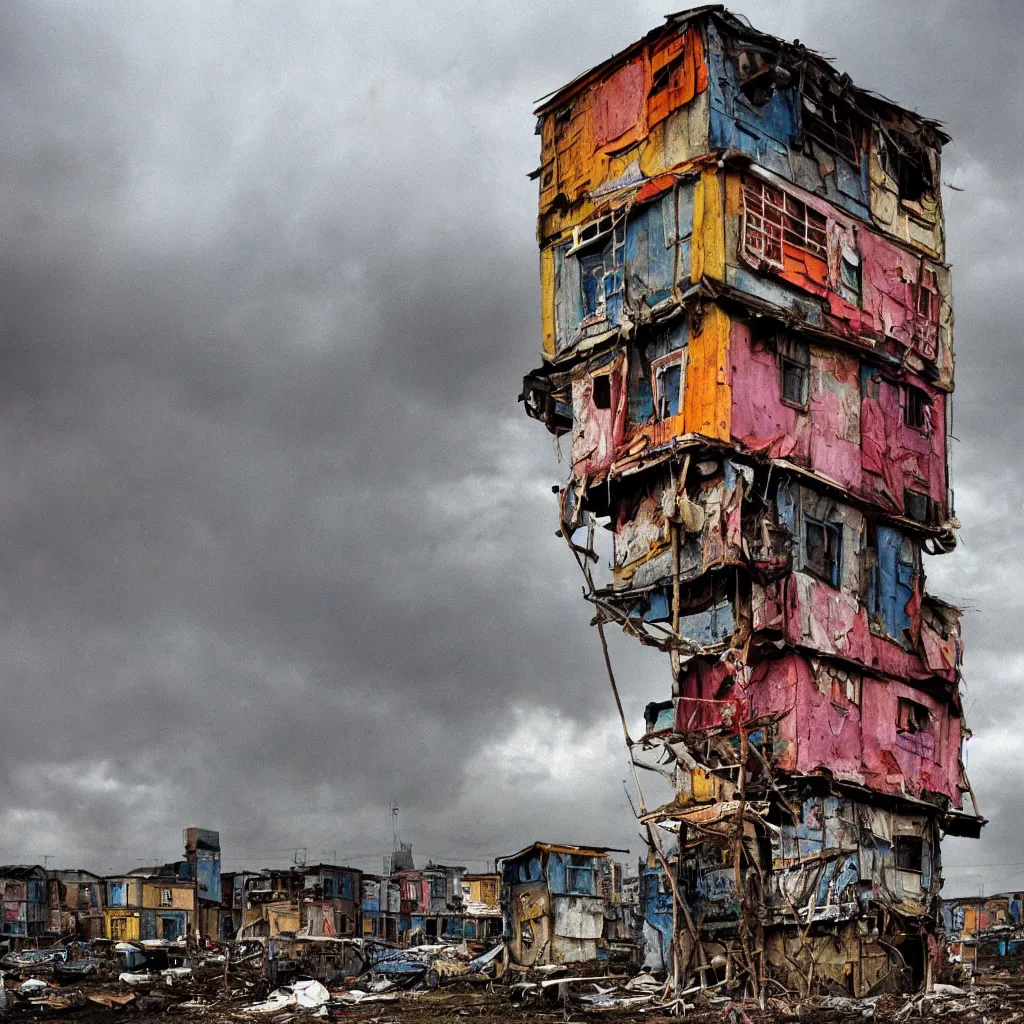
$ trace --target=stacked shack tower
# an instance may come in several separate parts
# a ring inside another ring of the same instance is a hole
[[[538,109],[543,365],[523,382],[526,411],[571,443],[571,472],[559,494],[561,530],[585,574],[599,630],[611,623],[669,655],[665,683],[653,682],[645,737],[630,742],[631,757],[671,776],[676,796],[658,809],[640,808],[651,842],[647,924],[648,955],[680,983],[726,977],[756,994],[772,979],[799,993],[828,988],[861,994],[924,980],[936,955],[942,835],[977,836],[983,824],[963,769],[959,611],[926,593],[923,556],[949,552],[956,542],[947,454],[953,384],[953,320],[940,191],[940,150],[947,138],[936,123],[859,88],[808,48],[760,33],[716,5],[669,16],[664,25],[555,93]],[[611,580],[595,580],[594,529],[615,535]]]

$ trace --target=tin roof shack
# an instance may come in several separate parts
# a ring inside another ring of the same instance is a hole
[[[397,944],[398,938],[398,923],[401,912],[401,886],[387,877],[366,873],[362,874],[362,928],[364,938],[374,938]]]
[[[51,897],[51,929],[55,926],[57,933],[85,940],[105,937],[104,904],[105,883],[102,877],[89,871],[81,869],[58,869],[46,871],[52,895],[56,896],[56,902]],[[58,915],[59,921],[53,916]]]
[[[465,913],[464,932],[466,940],[473,941],[487,942],[500,939],[503,931],[501,904],[501,875],[497,873],[467,873],[462,876],[461,886],[463,906]]]
[[[500,861],[505,934],[512,960],[521,966],[594,960],[607,954],[607,945],[604,940],[607,894],[603,892],[602,879],[611,874],[611,859],[608,848],[559,845],[538,842]]]
[[[298,881],[291,868],[280,871],[267,870],[246,878],[244,921],[242,929],[243,937],[294,936],[301,929],[298,894]]]
[[[197,940],[218,935],[220,926],[219,911],[223,897],[220,876],[220,860],[221,856],[219,831],[190,826],[182,832],[189,879],[193,879],[196,901],[194,924]]]
[[[971,973],[981,973],[1009,967],[1019,969],[1024,960],[1024,893],[1011,892],[989,896],[949,898],[942,900],[942,916],[947,938],[950,959],[961,964]]]
[[[300,894],[303,912],[301,916],[303,935],[344,938],[362,935],[362,909],[361,900],[362,872],[356,869],[332,865],[317,864],[302,868],[302,888]]]
[[[142,877],[142,908],[140,916],[140,940],[163,940],[175,942],[187,940],[192,933],[196,916],[196,895],[193,881],[181,879],[172,875]]]
[[[464,936],[464,913],[461,880],[466,868],[461,866],[441,865],[429,861],[424,869],[409,868],[393,872],[391,878],[400,887],[400,911],[398,923],[398,936],[400,944],[407,945],[442,940],[461,943]]]
[[[260,878],[260,873],[255,871],[235,871],[233,872],[221,872],[221,906],[214,909],[216,925],[204,933],[210,936],[225,940],[235,938],[244,924],[245,896],[248,881]],[[213,915],[208,913],[207,918],[212,919]]]
[[[20,947],[22,939],[38,938],[49,933],[55,936],[59,933],[59,927],[51,932],[51,917],[50,888],[45,870],[37,865],[8,865],[0,867],[0,898],[3,904],[3,921],[0,927],[0,937],[13,940],[13,946]]]
[[[104,907],[105,937],[114,941],[139,941],[141,937],[142,888],[143,878],[134,874],[129,875],[109,876],[105,879],[105,903]]]
[[[293,867],[281,870],[269,869],[256,876],[247,876],[245,899],[246,904],[243,929],[245,936],[356,937],[362,933],[362,912],[359,898],[362,873],[357,869],[334,865],[319,864]]]
[[[541,152],[538,236],[541,251],[542,365],[523,380],[526,411],[571,444],[569,479],[559,490],[559,526],[583,573],[602,641],[608,623],[668,655],[668,686],[651,694],[645,735],[630,746],[676,786],[674,800],[641,816],[663,872],[662,845],[678,838],[680,855],[668,888],[677,907],[679,969],[723,958],[731,982],[759,992],[768,974],[790,991],[837,988],[854,994],[919,982],[936,947],[940,833],[977,836],[983,823],[963,768],[959,610],[927,594],[924,556],[951,551],[957,537],[947,450],[953,382],[953,318],[939,186],[943,133],[936,123],[863,90],[812,51],[757,31],[716,5],[672,15],[650,34],[554,93],[538,110]],[[596,527],[613,534],[611,578],[597,578]]]

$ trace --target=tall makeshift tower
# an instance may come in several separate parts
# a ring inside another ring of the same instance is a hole
[[[680,983],[725,977],[756,995],[770,977],[799,993],[837,987],[854,995],[921,982],[937,954],[941,836],[977,836],[983,824],[963,769],[959,611],[926,593],[922,555],[949,552],[956,542],[947,457],[953,383],[953,321],[940,192],[940,150],[947,138],[936,123],[859,88],[809,49],[756,31],[717,5],[669,16],[664,25],[550,96],[538,110],[543,365],[524,380],[525,409],[557,435],[571,435],[571,472],[559,496],[561,529],[585,575],[601,638],[608,623],[667,653],[671,675],[652,686],[645,737],[629,741],[631,759],[652,761],[672,778],[676,796],[656,810],[640,804],[652,846],[645,887],[647,955]],[[595,581],[593,539],[598,526],[615,533],[611,580]]]

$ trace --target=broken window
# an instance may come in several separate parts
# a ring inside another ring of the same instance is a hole
[[[577,855],[572,855],[570,863],[566,867],[566,893],[596,895],[594,867],[588,859]]]
[[[920,873],[923,869],[923,840],[921,836],[903,835],[896,835],[894,839],[894,849],[897,870],[911,871]]]
[[[783,403],[803,410],[807,409],[809,390],[809,378],[810,366],[809,347],[807,343],[791,339],[781,334],[775,341],[779,356],[781,383],[781,395]]]
[[[603,311],[605,298],[604,281],[606,270],[606,252],[598,252],[580,257],[579,261],[581,273],[582,304],[584,317],[591,316]]]
[[[622,222],[611,213],[604,216],[574,228],[573,233],[573,243],[568,254],[572,255],[579,250],[592,245],[596,242],[612,234],[616,226],[622,227]]]
[[[610,375],[606,374],[593,377],[592,400],[595,408],[599,409],[606,410],[611,408],[611,382]]]
[[[655,361],[652,365],[656,414],[658,418],[663,420],[679,414],[681,410],[681,397],[684,385],[684,372],[687,350],[684,348]]]
[[[925,198],[934,198],[935,188],[934,172],[931,159],[927,149],[907,134],[892,128],[887,128],[879,133],[879,156],[883,169],[896,182],[899,198],[903,201],[918,203]]]
[[[934,359],[937,351],[938,327],[941,305],[941,301],[935,272],[922,266],[920,281],[916,287],[915,306],[917,317],[915,332],[915,347],[921,356],[927,359]]]
[[[824,216],[790,195],[759,180],[746,179],[743,188],[743,225],[742,230],[744,253],[756,265],[765,264],[784,269],[784,245],[792,246],[822,260],[827,260],[827,222]]]
[[[856,165],[859,161],[861,132],[855,121],[855,117],[850,107],[844,102],[830,98],[814,101],[804,94],[802,106],[804,135],[836,154]]]
[[[930,322],[937,322],[939,313],[939,295],[935,272],[926,268],[922,268],[921,278],[917,287],[916,308],[918,316]]]
[[[784,265],[782,243],[784,213],[781,193],[758,181],[744,183],[743,198],[743,221],[742,232],[744,253],[755,265],[766,264],[782,270]]]
[[[928,394],[921,389],[911,385],[903,385],[903,421],[905,425],[917,430],[929,433],[931,414],[931,403]]]
[[[651,97],[667,89],[670,83],[672,72],[682,63],[682,54],[667,64],[666,64],[653,74],[650,95]]]
[[[430,885],[430,894],[432,899],[445,899],[447,892],[446,879],[442,876],[436,876],[431,878]]]
[[[754,106],[760,107],[769,102],[774,94],[776,85],[775,69],[771,61],[767,60],[765,55],[755,50],[741,50],[737,56],[737,67],[740,90],[745,98]]]
[[[841,525],[808,517],[804,518],[804,569],[838,590],[840,584],[842,533]]]
[[[621,293],[623,285],[623,267],[622,262],[625,246],[625,218],[620,216],[608,215],[574,230],[574,244],[565,253],[566,259],[575,255],[579,267],[581,311],[583,319],[593,316],[605,316],[607,301]]]
[[[931,522],[931,501],[929,496],[925,493],[908,488],[904,492],[904,505],[905,515],[916,522],[926,524]]]
[[[160,907],[168,907],[172,906],[172,890],[168,889],[162,889],[160,893]]]
[[[839,268],[838,293],[849,302],[859,305],[861,296],[861,262],[859,253],[843,246],[840,256]]]
[[[897,727],[898,732],[914,734],[929,732],[931,724],[931,714],[926,706],[906,698],[898,698]]]

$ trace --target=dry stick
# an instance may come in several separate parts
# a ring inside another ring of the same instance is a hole
[[[624,738],[630,753],[630,761],[641,812],[646,814],[646,805],[633,757],[632,750],[635,745],[630,736],[609,653],[603,622],[599,620],[597,626],[605,665],[622,726]],[[673,914],[675,919],[677,905],[682,908],[688,929],[699,952],[702,962],[706,966],[707,958],[688,908],[678,889],[677,883],[662,849],[656,830],[649,823],[645,823],[650,845],[654,850],[669,882],[673,893]],[[589,564],[580,556],[579,549],[563,529],[563,533],[586,581],[590,597],[594,595],[595,589]],[[594,526],[592,518],[588,527],[587,551],[593,551]],[[678,948],[674,927],[673,948]],[[674,960],[678,962],[678,953],[674,952]],[[686,461],[687,468],[690,460],[688,455]]]
[[[737,894],[740,898],[741,914],[738,931],[738,937],[751,981],[754,997],[759,998],[759,982],[747,940],[746,932],[748,932],[746,894],[742,876],[742,856],[744,841],[744,823],[746,799],[745,774],[749,743],[746,729],[741,722],[738,780],[739,788],[739,805],[736,817],[737,821],[733,842],[734,871]]]

